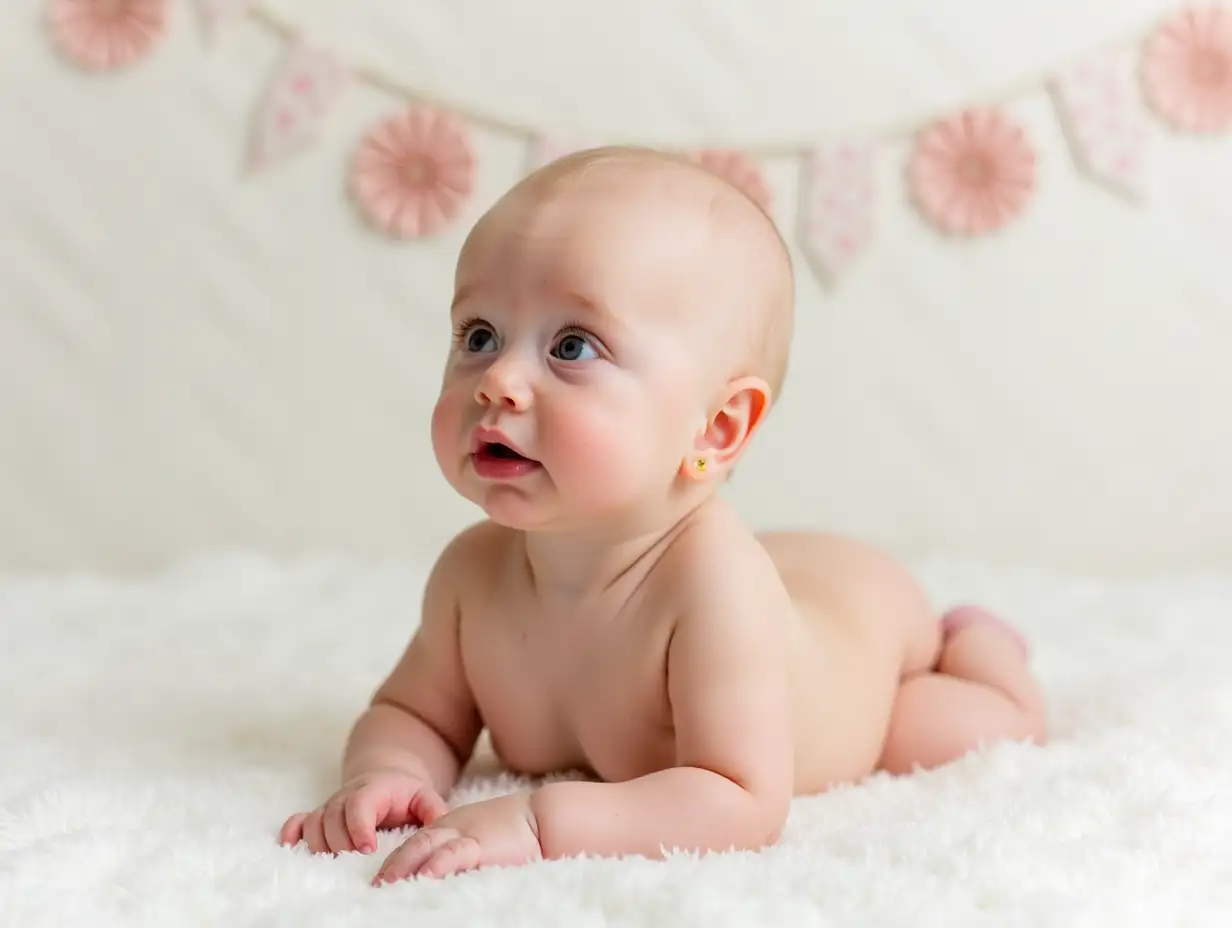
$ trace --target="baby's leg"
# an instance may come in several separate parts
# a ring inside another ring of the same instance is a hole
[[[933,669],[905,676],[899,690],[879,768],[897,774],[908,774],[917,766],[931,768],[953,761],[984,743],[1006,740],[1045,742],[1045,709],[1041,689],[1029,670],[1025,643],[1012,628],[990,613],[975,606],[963,606],[948,613],[941,623],[940,652]]]

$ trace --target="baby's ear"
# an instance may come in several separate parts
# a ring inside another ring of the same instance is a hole
[[[727,473],[745,451],[753,435],[763,422],[771,404],[771,391],[767,383],[760,378],[749,376],[730,382],[726,399],[710,419],[698,443],[698,451],[708,456],[717,469]]]

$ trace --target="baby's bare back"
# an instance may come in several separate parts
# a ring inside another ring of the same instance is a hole
[[[669,603],[690,552],[677,551],[643,576],[576,604],[549,603],[536,596],[516,557],[517,534],[489,525],[473,547],[475,584],[460,599],[459,646],[467,681],[498,758],[511,769],[531,774],[581,768],[604,780],[627,780],[674,765],[676,752],[667,681],[668,651],[676,616]],[[761,545],[770,556],[795,608],[791,615],[750,616],[750,621],[789,622],[787,663],[791,674],[796,793],[810,793],[869,774],[880,757],[898,683],[904,671],[926,666],[937,647],[935,618],[918,587],[898,563],[852,540],[817,533],[764,533],[718,547],[739,552],[742,543]],[[734,530],[727,523],[713,526],[706,545],[710,556],[715,550],[713,531]],[[721,563],[696,564],[705,573],[724,569]]]

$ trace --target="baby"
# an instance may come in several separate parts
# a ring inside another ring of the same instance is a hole
[[[777,841],[795,795],[814,794],[882,770],[897,774],[942,765],[994,740],[1045,741],[1045,707],[1020,635],[986,609],[964,605],[939,617],[901,564],[862,543],[817,532],[750,532],[717,492],[767,418],[784,380],[795,309],[791,261],[773,222],[744,194],[685,158],[634,148],[608,148],[570,155],[524,178],[478,221],[458,256],[452,311],[454,334],[430,428],[436,459],[448,483],[487,514],[448,543],[426,580],[420,627],[347,739],[341,787],[317,809],[287,819],[280,840],[319,852],[375,851],[377,830],[422,825],[384,861],[372,883],[576,855],[660,855],[669,850],[758,849]],[[512,770],[533,775],[578,768],[591,776],[449,809],[447,797],[485,727],[497,757]]]

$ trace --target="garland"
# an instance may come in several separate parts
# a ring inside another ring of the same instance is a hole
[[[874,241],[877,191],[873,173],[882,147],[904,135],[913,140],[904,176],[907,193],[919,214],[942,234],[965,238],[994,234],[1023,213],[1037,189],[1037,152],[1028,134],[1006,108],[1014,100],[1040,91],[1049,95],[1078,170],[1133,201],[1143,196],[1152,116],[1175,132],[1206,136],[1232,131],[1232,8],[1217,4],[1184,7],[1119,42],[1111,43],[966,108],[872,135],[771,146],[701,146],[687,154],[743,189],[773,215],[776,206],[759,158],[794,158],[801,167],[798,246],[822,279],[832,283],[850,269]],[[197,0],[205,29],[213,37],[244,16],[280,36],[288,48],[258,102],[248,153],[249,167],[263,169],[318,142],[351,83],[363,81],[404,102],[402,106],[360,138],[350,168],[349,187],[359,209],[374,228],[394,239],[436,235],[451,226],[474,191],[477,164],[470,131],[474,126],[523,139],[528,172],[565,153],[606,142],[509,122],[406,87],[382,72],[345,61],[254,0]],[[174,0],[48,0],[51,34],[56,47],[77,66],[100,71],[129,67],[148,55],[165,35]]]

